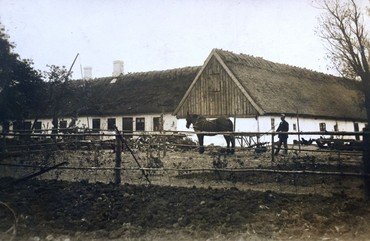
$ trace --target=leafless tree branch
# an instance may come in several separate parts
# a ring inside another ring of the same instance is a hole
[[[370,121],[370,79],[369,62],[370,42],[364,26],[363,11],[356,2],[356,0],[325,0],[319,3],[320,8],[325,12],[320,19],[320,32],[319,34],[326,44],[328,55],[335,68],[343,76],[352,78],[356,78],[360,77],[362,83],[365,96],[365,106],[366,106],[368,122]]]

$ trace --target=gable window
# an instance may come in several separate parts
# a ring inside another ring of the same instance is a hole
[[[97,119],[92,119],[92,127],[93,131],[99,131],[101,128],[101,123],[99,118],[95,118]]]
[[[35,133],[41,133],[42,126],[42,122],[41,121],[37,121],[36,123],[35,121],[34,127]]]
[[[321,131],[326,131],[326,123],[319,123],[320,132]]]
[[[136,118],[136,131],[145,131],[145,118]]]
[[[220,81],[219,76],[215,76],[217,77],[213,77],[212,80],[212,91],[215,92],[220,92],[221,90],[221,79]]]
[[[153,131],[160,131],[162,130],[161,125],[161,118],[159,117],[153,117]]]
[[[275,128],[275,118],[271,118],[271,130],[273,130],[274,132]]]
[[[208,82],[209,91],[212,92],[220,92],[221,90],[221,84],[220,73],[210,73],[209,76],[206,77],[206,81]]]
[[[108,118],[107,123],[109,132],[110,131],[114,131],[116,129],[114,128],[116,125],[116,118]]]

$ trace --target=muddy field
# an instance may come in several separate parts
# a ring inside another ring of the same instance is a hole
[[[30,180],[5,189],[15,179],[1,178],[0,201],[7,204],[11,209],[0,206],[0,218],[1,240],[9,240],[14,236],[11,229],[5,233],[14,223],[10,209],[15,213],[18,220],[15,240],[173,240],[370,240],[370,203],[363,199],[363,187],[362,180],[354,177],[286,174],[203,171],[191,172],[187,171],[188,167],[203,169],[218,167],[235,168],[273,168],[283,170],[300,170],[360,172],[359,158],[330,155],[315,156],[304,154],[299,155],[292,153],[286,156],[279,156],[273,164],[268,153],[257,155],[253,152],[239,153],[232,157],[216,154],[209,151],[203,156],[193,152],[167,153],[165,157],[159,158],[164,168],[172,168],[176,170],[151,172],[149,176],[153,185],[148,185],[139,172],[122,171],[124,185],[118,186],[108,182],[113,180],[112,171],[98,177],[93,177],[89,180]],[[70,170],[58,170],[48,174],[48,179],[65,179]],[[136,167],[128,157],[124,163],[128,167]],[[149,159],[141,164],[147,166],[152,164]]]

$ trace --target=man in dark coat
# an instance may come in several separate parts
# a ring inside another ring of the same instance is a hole
[[[287,150],[288,148],[287,144],[288,134],[284,133],[279,133],[278,136],[279,140],[278,142],[278,146],[276,150],[275,155],[278,155],[279,152],[282,144],[284,144],[285,152],[285,154],[287,154]],[[289,130],[289,125],[287,121],[285,121],[285,116],[283,113],[281,116],[281,121],[277,130],[275,131],[278,132],[288,132]]]

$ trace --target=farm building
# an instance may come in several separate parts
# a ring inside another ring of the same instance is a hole
[[[69,81],[68,86],[63,90],[65,98],[61,100],[61,104],[59,110],[59,128],[68,128],[73,118],[78,127],[93,129],[101,129],[108,133],[112,131],[115,124],[119,130],[129,132],[155,131],[168,130],[176,130],[177,126],[177,118],[171,114],[201,67],[186,67],[170,70],[123,74],[118,76],[100,78],[85,80],[77,80]],[[52,122],[52,109],[38,117],[35,127],[35,131],[49,130],[53,127]],[[19,128],[15,125],[11,129],[30,129],[36,116],[32,116]]]
[[[264,132],[273,131],[280,123],[280,114],[284,113],[292,131],[359,131],[365,126],[366,116],[360,82],[341,78],[300,68],[268,61],[261,58],[214,49],[201,67],[188,67],[169,70],[122,74],[117,74],[117,63],[114,64],[113,76],[95,79],[70,81],[66,95],[60,108],[59,128],[68,127],[74,117],[78,127],[111,131],[114,125],[127,132],[156,131],[166,130],[173,131],[186,131],[185,113],[199,114],[211,118],[227,115],[235,124],[235,132]],[[39,131],[52,128],[52,114],[47,112],[38,118],[35,129]],[[205,144],[224,144],[223,136],[205,137]],[[33,123],[33,115],[21,127],[28,130]],[[293,136],[288,139],[290,143],[299,137]],[[266,136],[262,141],[271,141]]]
[[[186,113],[199,114],[211,118],[222,116],[229,116],[235,122],[235,132],[266,132],[274,130],[279,125],[281,112],[287,115],[286,119],[290,125],[290,131],[359,131],[365,126],[366,114],[360,82],[332,76],[300,68],[268,61],[261,58],[214,49],[211,53],[173,113],[179,118],[178,128],[184,131]],[[208,137],[205,142],[223,143],[223,138]],[[294,136],[288,139],[291,143],[298,136]],[[319,136],[312,136],[313,139]],[[264,141],[272,140],[269,138]]]

